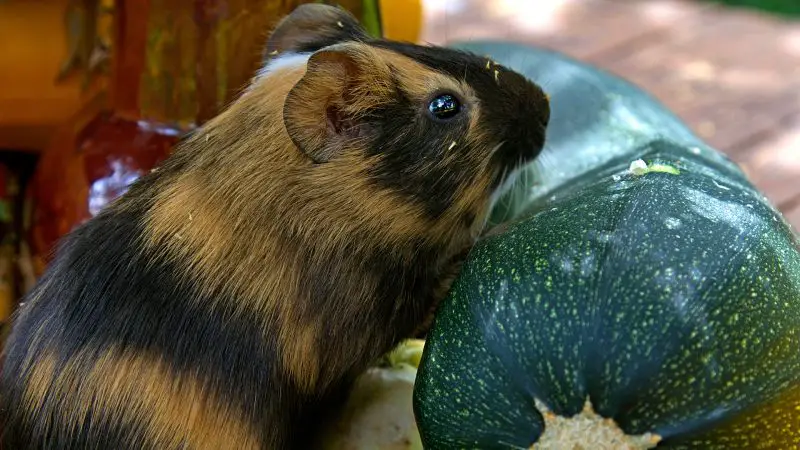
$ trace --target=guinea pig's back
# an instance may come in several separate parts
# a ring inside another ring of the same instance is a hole
[[[264,346],[257,321],[212,310],[210,295],[179,283],[175,263],[155,256],[141,244],[143,211],[130,207],[106,212],[67,236],[50,268],[24,302],[6,346],[5,359],[0,382],[5,448],[94,448],[99,441],[107,448],[212,448],[261,448],[268,411],[282,407],[263,391],[270,383],[269,351]]]

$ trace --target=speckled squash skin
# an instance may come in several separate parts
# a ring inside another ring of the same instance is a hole
[[[514,220],[503,233],[486,238],[473,249],[448,298],[443,302],[429,334],[416,383],[414,405],[425,449],[495,449],[530,448],[543,433],[543,419],[533,402],[537,398],[559,415],[579,414],[588,397],[598,414],[614,420],[627,434],[657,433],[662,439],[656,449],[800,449],[800,243],[788,224],[732,163],[689,133],[664,109],[662,133],[654,133],[659,105],[636,88],[549,52],[473,42],[465,46],[519,70],[522,63],[569,75],[598,89],[599,96],[583,98],[558,95],[571,90],[567,81],[550,90],[555,130],[542,162],[515,189],[497,211],[497,220]],[[635,118],[638,105],[649,112],[612,129],[616,108],[606,108],[606,115],[579,106],[578,102],[606,106],[623,100]],[[627,169],[636,158],[677,168],[677,173],[654,172],[636,176]],[[547,168],[558,170],[558,157],[562,162],[562,172],[544,177],[532,188],[534,176]],[[595,158],[595,165],[581,160],[584,152]],[[569,146],[579,141],[597,143],[590,147]]]

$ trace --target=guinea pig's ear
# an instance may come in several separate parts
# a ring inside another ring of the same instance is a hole
[[[300,5],[280,21],[270,36],[264,51],[264,61],[283,52],[312,52],[333,44],[350,41],[363,41],[368,37],[365,30],[354,16],[342,8],[316,3],[309,3]]]
[[[352,147],[355,143],[366,144],[375,132],[374,124],[370,122],[368,112],[371,106],[379,104],[386,95],[385,89],[386,83],[380,83],[380,77],[385,77],[386,68],[380,65],[379,59],[364,44],[348,43],[335,45],[316,52],[309,58],[305,74],[289,92],[286,98],[283,111],[284,123],[289,135],[297,147],[315,162],[320,163],[328,161],[344,149]]]

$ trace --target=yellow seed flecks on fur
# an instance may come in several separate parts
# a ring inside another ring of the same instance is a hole
[[[457,144],[457,142],[455,141],[453,141],[448,148],[448,150],[452,150]]]
[[[487,70],[491,68],[491,60],[487,60],[486,64],[486,68]]]
[[[340,28],[344,28],[344,26],[342,22],[340,21],[338,21],[337,24]]]
[[[275,50],[271,52],[270,51],[269,55],[274,56],[278,54],[280,52],[277,50]]]
[[[496,82],[499,82],[498,76],[499,78],[499,72],[498,70],[494,70],[494,77]]]
[[[643,450],[653,448],[661,441],[661,437],[652,433],[647,433],[640,435],[627,435],[611,418],[603,418],[594,411],[591,402],[587,400],[581,413],[569,418],[557,415],[548,409],[546,405],[537,399],[536,406],[542,414],[545,422],[544,432],[536,443],[531,445],[530,450],[576,450],[589,448],[599,450]]]

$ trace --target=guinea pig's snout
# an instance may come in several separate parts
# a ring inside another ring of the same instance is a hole
[[[496,142],[503,142],[502,146],[493,153],[493,160],[505,169],[509,169],[519,164],[528,162],[538,156],[545,144],[545,136],[550,120],[550,102],[548,97],[539,86],[512,72],[508,72],[501,94],[491,101],[485,103],[487,107],[485,112],[488,128],[495,132]]]
[[[543,93],[544,100],[541,107],[542,111],[540,115],[540,121],[545,128],[549,124],[551,111],[550,104],[550,97],[547,93]]]
[[[538,156],[544,146],[546,131],[550,115],[549,105],[545,102],[535,104],[528,101],[520,101],[512,118],[506,126],[505,141],[504,145],[507,161],[511,163],[525,162]]]
[[[551,110],[550,109],[550,96],[539,88],[538,85],[535,89],[535,93],[532,97],[536,101],[529,101],[526,105],[521,108],[525,114],[532,116],[532,120],[538,122],[541,126],[546,128],[549,123]]]

